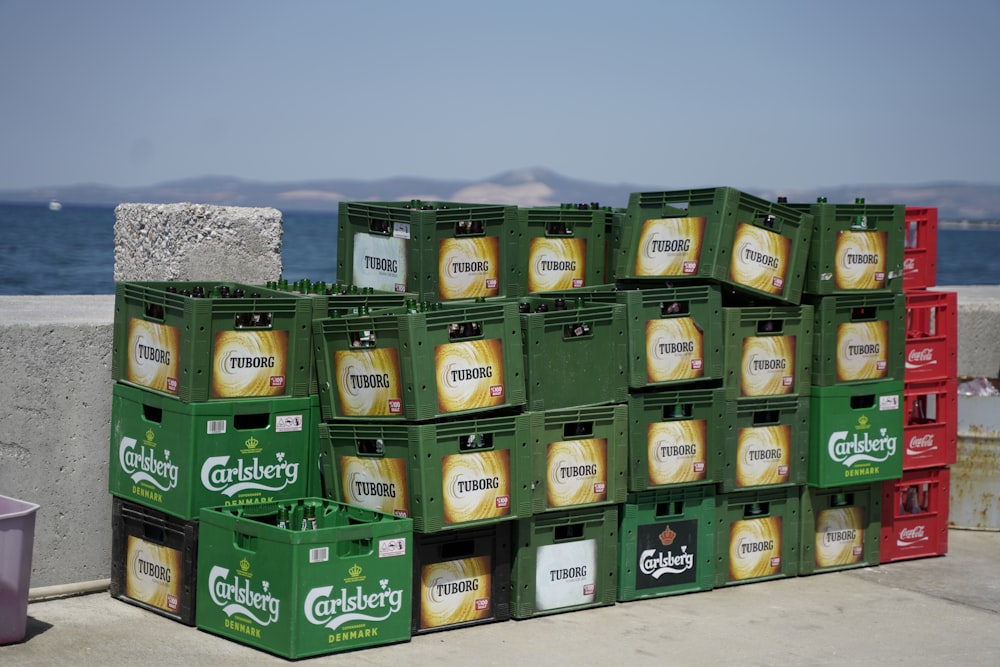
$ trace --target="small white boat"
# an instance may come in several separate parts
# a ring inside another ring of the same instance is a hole
[[[49,211],[60,211],[62,208],[62,204],[55,200],[51,200],[48,205]]]

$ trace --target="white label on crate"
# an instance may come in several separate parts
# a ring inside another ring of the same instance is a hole
[[[887,395],[885,396],[881,396],[879,400],[879,410],[884,411],[897,410],[899,407],[899,395]]]
[[[329,547],[325,546],[323,547],[317,547],[309,550],[309,563],[318,563],[327,562],[329,559]]]
[[[536,592],[535,607],[540,611],[595,602],[596,596],[598,549],[596,539],[585,540],[538,546],[536,554]]]
[[[207,433],[211,435],[214,434],[225,434],[227,429],[227,424],[226,420],[209,420],[207,423]]]
[[[410,223],[402,223],[396,222],[393,226],[393,230],[392,234],[394,238],[410,239]]]
[[[379,540],[378,549],[379,558],[399,556],[405,555],[407,547],[405,537],[398,537],[389,539]]]
[[[275,429],[277,433],[294,432],[298,432],[303,430],[303,417],[300,413],[296,415],[280,415],[276,416],[276,422]]]

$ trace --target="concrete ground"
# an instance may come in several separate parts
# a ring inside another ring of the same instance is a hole
[[[637,601],[550,616],[482,625],[417,636],[409,642],[308,659],[308,665],[487,665],[528,667],[534,665],[758,665],[996,665],[1000,659],[1000,532],[950,530],[948,555],[858,569],[736,586],[704,592]],[[288,661],[172,621],[100,593],[30,603],[26,638],[22,644],[0,647],[0,663],[6,667],[25,665],[210,665],[214,667],[281,664]]]

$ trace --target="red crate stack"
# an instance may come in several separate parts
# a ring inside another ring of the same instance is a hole
[[[903,286],[904,291],[927,288],[936,285],[938,208],[916,207],[905,207],[905,226]]]
[[[880,562],[885,563],[947,554],[950,478],[950,470],[947,466],[905,471],[900,479],[883,483],[882,520],[880,547]]]

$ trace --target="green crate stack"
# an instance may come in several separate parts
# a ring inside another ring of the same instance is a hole
[[[788,397],[750,398],[726,402],[725,430],[723,450],[724,468],[719,489],[725,493],[774,487],[805,485],[808,473],[810,397]]]
[[[878,565],[880,561],[882,482],[823,489],[806,486],[802,488],[800,511],[800,575]]]
[[[800,487],[784,487],[780,488],[725,494],[719,497],[717,512],[715,588],[797,576],[799,567],[800,533]]]
[[[727,400],[781,396],[808,396],[810,389],[814,316],[813,306],[808,305],[795,306],[751,306],[723,308],[725,347],[724,355],[725,381]]]

